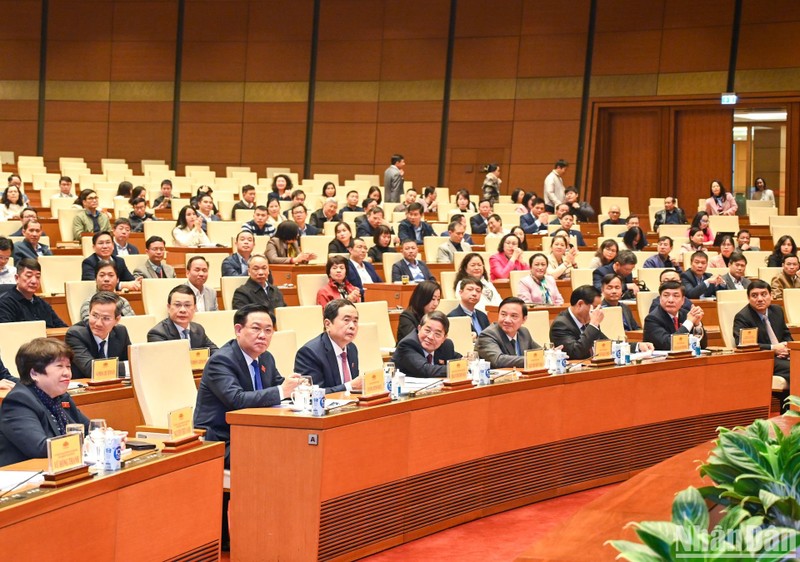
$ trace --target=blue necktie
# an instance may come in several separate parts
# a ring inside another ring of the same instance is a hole
[[[515,340],[515,344],[516,354],[517,356],[521,356],[522,355],[520,346],[518,338],[516,339]]]
[[[98,346],[99,354],[100,358],[106,358],[105,347],[106,342],[104,340],[99,342]]]
[[[475,332],[479,335],[481,333],[482,329],[478,320],[477,315],[474,311],[471,317],[472,319],[472,324]]]
[[[251,364],[252,373],[254,390],[263,390],[263,386],[260,375],[259,370],[259,364],[257,360],[253,360]]]

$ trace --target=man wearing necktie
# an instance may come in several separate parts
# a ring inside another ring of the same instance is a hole
[[[523,326],[528,313],[527,307],[524,301],[517,297],[508,297],[499,304],[497,322],[483,330],[477,340],[477,350],[480,358],[489,361],[491,368],[524,367],[524,357],[525,351],[533,349],[541,349],[540,345],[534,341],[528,329]]]
[[[190,287],[184,284],[173,287],[168,296],[168,317],[149,330],[147,336],[147,342],[166,341],[181,339],[187,339],[192,349],[208,348],[210,356],[218,351],[218,347],[208,337],[203,326],[192,321],[196,310],[196,295]]]
[[[399,342],[392,357],[397,368],[404,373],[413,377],[445,377],[447,373],[447,364],[449,360],[462,358],[460,354],[455,351],[453,342],[447,336],[449,329],[449,320],[445,314],[440,311],[434,311],[423,316],[420,322],[418,330],[410,333]]]
[[[134,276],[148,278],[176,278],[174,268],[164,262],[166,247],[163,238],[156,236],[151,236],[146,241],[146,251],[148,258],[143,267],[137,267],[134,271]]]
[[[124,376],[125,370],[122,362],[128,360],[127,352],[131,342],[126,328],[119,324],[122,308],[120,297],[111,291],[99,291],[90,299],[88,320],[72,325],[67,331],[65,337],[65,343],[74,351],[74,358],[72,362],[73,378],[89,378],[92,373],[92,364],[95,359],[118,358],[118,376]]]
[[[226,412],[247,408],[260,408],[278,405],[282,399],[290,397],[292,392],[303,379],[296,374],[288,374],[285,379],[278,371],[273,357],[268,350],[274,330],[274,320],[268,308],[260,304],[249,304],[237,309],[233,318],[235,338],[224,345],[206,363],[198,390],[193,422],[195,427],[206,429],[206,441],[223,441],[226,446],[224,466],[229,469],[231,453],[242,456],[248,451],[237,448],[237,442],[231,443],[230,425],[226,421]],[[230,497],[225,493],[223,500],[223,542],[227,542],[227,506]]]
[[[437,280],[431,273],[425,263],[421,260],[417,259],[418,251],[418,246],[415,240],[411,239],[403,239],[401,250],[403,258],[395,263],[392,267],[392,282],[399,282],[405,274],[413,282],[421,282],[426,280],[433,281]]]
[[[460,291],[458,295],[461,303],[448,314],[448,317],[461,317],[468,316],[471,320],[471,328],[473,341],[478,337],[483,330],[489,327],[490,323],[487,315],[483,312],[477,309],[476,306],[481,299],[483,287],[480,281],[472,277],[466,277],[460,284]]]
[[[305,344],[297,351],[294,368],[295,372],[312,377],[313,383],[325,388],[327,393],[361,389],[362,380],[359,376],[358,350],[353,342],[358,332],[358,309],[347,299],[335,299],[326,304],[323,313],[323,333]]]
[[[688,312],[682,307],[684,300],[685,290],[684,285],[677,281],[664,281],[659,288],[659,305],[655,308],[645,317],[644,322],[643,340],[652,344],[656,350],[671,351],[671,336],[676,333],[701,335],[701,348],[706,348],[707,337],[702,323],[703,311],[699,306],[693,305]]]
[[[783,309],[779,306],[772,304],[772,298],[769,284],[762,280],[753,280],[747,289],[749,303],[734,317],[733,332],[735,344],[739,343],[741,329],[752,328],[758,328],[757,341],[761,350],[772,350],[774,354],[774,362],[773,375],[785,378],[787,390],[790,372],[789,351],[786,342],[793,341],[792,335],[785,321]]]

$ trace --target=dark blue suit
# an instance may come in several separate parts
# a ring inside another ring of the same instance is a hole
[[[407,275],[412,282],[416,281],[405,259],[401,259],[392,265],[392,282],[400,282],[403,275]],[[430,271],[422,260],[417,259],[417,264],[422,274],[425,278],[425,280],[436,281],[436,278],[432,275]]]
[[[547,225],[540,223],[539,220],[529,213],[520,216],[520,226],[526,234],[534,234],[540,231],[547,231]]]
[[[360,290],[362,299],[364,298],[364,290],[362,280],[352,263],[349,263],[347,269],[347,281]],[[366,270],[373,282],[378,283],[382,282],[381,278],[378,275],[374,267],[371,263],[364,261],[363,264]]]
[[[602,280],[604,276],[610,273],[615,273],[613,266],[613,262],[612,262],[604,266],[597,268],[593,271],[593,286],[602,292]],[[633,279],[632,274],[624,277],[625,284],[633,283]],[[626,295],[623,295],[623,298],[630,298],[630,292]],[[626,289],[625,293],[627,293]]]
[[[136,255],[140,254],[140,253],[137,247],[129,243],[124,247],[126,248],[129,255]],[[118,249],[116,243],[114,245],[114,249],[112,253],[114,257],[118,256]]]
[[[427,364],[426,355],[419,340],[417,332],[412,332],[403,338],[398,344],[392,357],[393,361],[398,369],[409,376],[425,378],[436,377],[445,377],[447,373],[447,362],[452,359],[460,359],[462,356],[454,350],[454,345],[451,339],[445,339],[441,346],[433,352],[433,364]]]
[[[37,259],[40,257],[37,251],[27,240],[23,240],[14,244],[13,257],[16,263],[25,258]],[[53,256],[52,252],[48,246],[39,243],[39,248],[44,256]]]
[[[682,273],[681,276],[681,281],[684,287],[686,297],[690,299],[698,299],[702,297],[708,297],[715,296],[718,289],[717,285],[709,284],[707,287],[704,281],[710,278],[712,274],[706,273],[703,274],[703,281],[698,280],[698,279],[693,271],[689,270]]]
[[[218,352],[211,356],[205,366],[198,391],[194,416],[194,426],[206,430],[206,440],[226,442],[225,467],[230,468],[230,426],[226,420],[226,412],[246,408],[275,406],[281,402],[278,387],[284,380],[277,370],[273,356],[268,352],[264,352],[258,359],[263,390],[254,390],[250,368],[236,340],[231,340],[220,348]]]
[[[576,242],[578,246],[585,246],[586,244],[581,232],[577,230],[569,230],[569,232],[570,236],[574,236],[576,238]],[[555,231],[551,236],[555,236],[556,235]]]
[[[473,310],[473,316],[477,319],[482,331],[491,325],[488,317],[485,313],[477,309]],[[467,317],[468,315],[461,305],[458,305],[446,315],[449,317]],[[471,330],[477,333],[474,326],[471,323]]]
[[[95,253],[94,253],[82,261],[82,273],[81,280],[96,280],[96,268],[97,264],[100,260],[99,256]],[[135,278],[128,268],[122,257],[112,255],[111,259],[115,262],[118,276],[120,282],[134,281]]]
[[[31,387],[18,383],[12,388],[4,399],[0,411],[0,467],[34,458],[47,458],[46,439],[62,435],[55,420]],[[87,431],[89,419],[78,409],[70,395],[66,393],[58,399],[63,404],[69,404],[64,409],[69,423],[82,423]]]
[[[327,393],[346,391],[345,383],[341,380],[339,369],[340,358],[335,357],[332,343],[326,332],[306,343],[306,344],[297,351],[294,368],[295,373],[312,377],[313,383],[325,388]],[[347,360],[352,380],[358,376],[358,351],[355,344],[351,343],[346,346]]]
[[[436,236],[432,228],[427,222],[423,221],[420,222],[420,238],[417,238],[414,226],[406,219],[400,222],[398,226],[398,232],[401,243],[406,240],[414,240],[421,244],[423,240],[426,236]]]

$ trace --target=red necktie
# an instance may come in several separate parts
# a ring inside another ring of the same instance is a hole
[[[674,325],[676,332],[679,328],[679,322],[677,314],[673,319],[674,321]]]
[[[343,380],[344,383],[351,381],[351,376],[347,362],[347,355],[345,350],[341,354],[341,361]]]
[[[432,365],[433,363],[433,354],[428,354],[427,357],[427,363]]]

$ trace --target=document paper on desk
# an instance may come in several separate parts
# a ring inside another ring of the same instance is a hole
[[[431,385],[438,380],[444,380],[440,378],[425,378],[405,376],[405,383],[403,387],[403,392],[408,393],[416,391]]]
[[[25,482],[26,487],[28,484],[37,485],[43,482],[44,478],[43,474],[36,475],[37,473],[33,471],[10,471],[0,470],[0,493],[2,493],[15,488],[23,482]],[[30,479],[27,483],[24,481]]]

